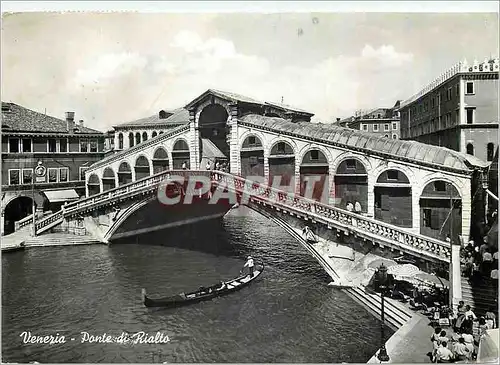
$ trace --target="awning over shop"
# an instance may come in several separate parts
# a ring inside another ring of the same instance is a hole
[[[47,198],[51,203],[62,202],[68,201],[75,200],[79,199],[79,195],[77,193],[74,189],[65,189],[63,190],[57,190],[45,191],[43,192]]]

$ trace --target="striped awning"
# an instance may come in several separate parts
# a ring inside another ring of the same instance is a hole
[[[58,202],[70,201],[79,199],[79,195],[77,193],[74,189],[65,189],[63,190],[55,190],[45,191],[43,192],[49,201],[49,202],[53,203]]]

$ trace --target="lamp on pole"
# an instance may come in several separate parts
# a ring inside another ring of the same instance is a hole
[[[387,291],[388,283],[387,267],[383,264],[382,264],[377,271],[377,275],[378,287],[380,289],[381,297],[381,344],[379,352],[377,358],[382,362],[388,362],[390,359],[387,352],[385,345],[384,320],[384,296],[386,289]]]

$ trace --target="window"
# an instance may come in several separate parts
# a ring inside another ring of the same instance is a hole
[[[380,119],[381,118],[381,114],[378,114],[378,118]]]
[[[60,147],[60,152],[62,152],[64,153],[68,151],[68,140],[66,139],[60,139],[59,143]]]
[[[398,123],[394,122],[392,124],[392,130],[397,130],[397,124]]]
[[[68,179],[69,172],[69,168],[65,167],[63,168],[59,168],[59,182],[66,182],[70,179]]]
[[[285,152],[285,143],[283,142],[279,142],[277,145],[277,151],[283,153]]]
[[[56,139],[48,139],[47,142],[47,152],[52,153],[58,152],[57,151],[57,143]]]
[[[361,127],[362,130],[364,131],[368,131],[368,124],[362,124]]]
[[[451,100],[452,92],[452,88],[448,88],[447,91],[447,99],[448,101]]]
[[[386,134],[385,133],[384,138],[389,138],[389,136],[390,135]]]
[[[471,95],[469,94],[474,94],[474,83],[472,82],[467,82],[466,85],[466,94]]]
[[[435,99],[433,96],[431,99],[431,108],[434,108],[435,106]]]
[[[88,141],[86,140],[80,140],[80,152],[83,152],[84,153],[88,152]]]
[[[17,138],[12,138],[10,139],[9,140],[9,152],[12,153],[19,153],[19,139]]]
[[[22,183],[25,184],[31,184],[33,181],[33,169],[23,169],[22,172]]]
[[[164,133],[165,132],[161,131],[159,133],[160,135]]]
[[[137,132],[135,136],[135,144],[140,144],[141,142],[141,136],[139,132]]]
[[[488,143],[487,146],[487,161],[492,161],[494,157],[494,143]]]
[[[92,140],[91,142],[90,140],[90,152],[94,152],[93,153],[97,152],[97,142],[96,140]]]
[[[129,147],[133,147],[134,145],[134,137],[133,133],[129,133]]]
[[[456,124],[460,124],[460,121],[459,110],[456,110],[455,114],[455,118]]]
[[[431,209],[423,209],[423,226],[426,227],[431,227]]]
[[[156,137],[158,135],[156,131],[153,131],[152,136],[152,138]]]
[[[436,101],[438,105],[441,103],[441,96],[439,93],[436,97]]]
[[[85,173],[88,169],[90,167],[86,167],[86,166],[84,167],[79,167],[79,170],[80,180],[85,180]]]
[[[12,185],[16,185],[20,184],[20,170],[18,169],[10,169],[12,170],[8,170],[9,180],[9,184]]]
[[[399,137],[395,134],[392,134],[392,139],[396,139]]]
[[[147,140],[148,139],[148,135],[147,132],[143,132],[142,136],[142,140],[143,142]]]
[[[54,183],[58,181],[58,168],[48,168],[48,182],[50,183]]]
[[[466,108],[466,120],[467,124],[473,124],[474,120],[474,113],[475,109],[473,108]]]
[[[249,136],[248,141],[249,145],[255,145],[256,143],[256,137],[254,136]]]
[[[472,143],[468,143],[470,144],[467,144],[466,149],[466,153],[470,155],[474,155],[474,147]]]
[[[379,130],[379,125],[378,124],[374,124],[373,127],[373,131],[376,132]]]
[[[387,173],[387,180],[398,180],[398,171],[396,170],[388,170]]]
[[[352,159],[348,159],[347,161],[346,159],[346,168],[349,169],[355,169],[356,167],[356,160]]]
[[[384,131],[389,131],[389,124],[384,124]]]
[[[22,152],[25,153],[31,153],[32,151],[32,140],[30,139],[22,139]]]
[[[456,95],[459,96],[459,92],[460,88],[458,83],[456,86]]]
[[[434,184],[434,190],[437,191],[446,191],[446,183],[443,181],[435,181]]]
[[[319,154],[318,152],[320,151],[316,150],[312,150],[311,153],[311,160],[318,160],[319,158]]]
[[[121,133],[119,133],[118,138],[118,149],[123,149],[123,134]],[[154,132],[153,135],[153,137],[156,136],[156,132]]]

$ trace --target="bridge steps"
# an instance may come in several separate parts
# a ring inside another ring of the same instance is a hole
[[[25,242],[25,247],[39,247],[62,246],[82,245],[100,243],[100,242],[92,237],[87,235],[83,236],[79,236],[66,233],[51,233],[29,238]]]
[[[381,308],[381,303],[380,296],[376,294],[371,294],[360,288],[356,288],[352,288],[344,289],[342,290],[349,295],[353,299],[364,307],[373,315],[377,318],[380,318]],[[384,301],[385,322],[391,329],[396,330],[403,326],[408,321],[412,318],[413,314],[406,310],[401,310],[390,298],[385,298]]]
[[[466,305],[470,305],[478,317],[483,315],[491,308],[497,309],[498,304],[498,282],[491,279],[483,279],[476,285],[472,286],[467,278],[462,277],[462,299]]]

